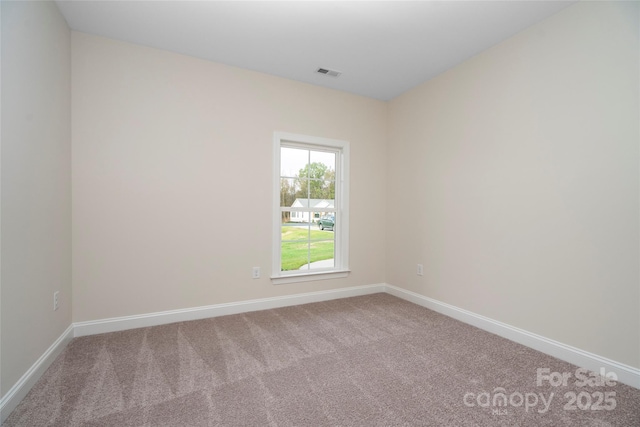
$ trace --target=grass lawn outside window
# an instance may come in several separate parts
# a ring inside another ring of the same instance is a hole
[[[281,267],[283,271],[297,270],[309,263],[325,260],[333,259],[335,254],[334,232],[330,231],[324,231],[292,226],[283,226],[281,240]]]

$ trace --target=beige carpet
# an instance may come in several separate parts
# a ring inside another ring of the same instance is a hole
[[[640,391],[620,384],[575,386],[577,367],[386,294],[380,294],[78,338],[73,340],[3,425],[8,426],[421,426],[640,426]],[[537,368],[546,369],[552,382],[565,373],[572,375],[565,385],[552,386],[547,378],[537,385]]]

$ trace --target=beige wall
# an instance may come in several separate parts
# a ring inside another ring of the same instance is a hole
[[[1,277],[1,391],[3,396],[65,330],[71,323],[71,196],[70,71],[70,30],[53,2],[6,2],[1,3],[2,18],[1,157],[1,250],[2,254]],[[60,308],[53,312],[53,292],[60,290]]]
[[[581,2],[391,101],[388,155],[387,278],[389,283],[638,368],[640,365],[639,192],[639,48],[638,3]],[[418,278],[415,264],[424,263],[425,275]],[[413,227],[397,226],[409,222]]]
[[[638,3],[579,3],[387,104],[378,101],[170,53],[78,33],[70,33],[53,3],[2,2],[1,283],[1,392],[3,396],[73,320],[84,321],[342,287],[387,282],[636,367],[640,367],[639,200]],[[268,278],[271,261],[271,143],[276,130],[351,141],[351,276],[347,279],[273,286]],[[61,309],[52,312],[52,291],[61,290]],[[262,279],[250,279],[252,266],[262,266]],[[425,265],[425,276],[414,274],[417,262]]]
[[[72,33],[73,115],[73,319],[83,321],[383,282],[385,278],[384,222],[385,208],[387,103],[163,51],[78,33]],[[275,286],[269,282],[272,247],[271,218],[272,146],[273,131],[283,131],[351,141],[351,276],[345,279]],[[251,280],[251,267],[262,267],[262,279]]]

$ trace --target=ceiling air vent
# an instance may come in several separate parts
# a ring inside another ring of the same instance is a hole
[[[332,70],[324,68],[318,68],[317,71],[317,73],[327,75],[329,76],[336,77],[340,76],[342,74],[340,71]]]

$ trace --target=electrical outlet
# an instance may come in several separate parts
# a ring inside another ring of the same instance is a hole
[[[252,272],[252,277],[253,279],[257,279],[260,278],[260,267],[253,267]]]
[[[423,276],[423,265],[421,264],[417,264],[417,275],[419,276]]]
[[[55,291],[53,295],[53,310],[55,311],[58,309],[59,305],[59,291]]]

